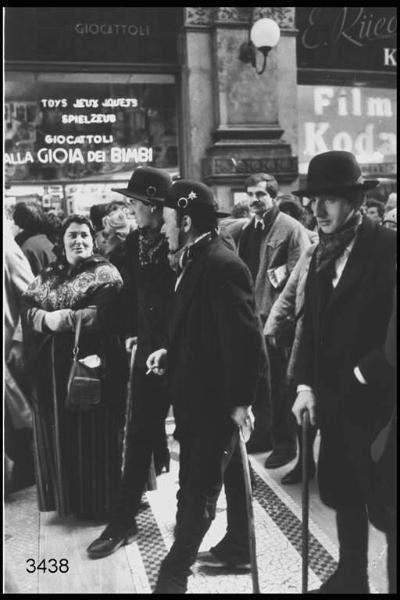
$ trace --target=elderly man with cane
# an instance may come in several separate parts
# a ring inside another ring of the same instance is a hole
[[[260,374],[264,374],[268,366],[261,326],[256,310],[250,272],[234,252],[228,249],[218,233],[216,204],[211,188],[191,180],[179,180],[172,185],[163,204],[164,230],[172,255],[185,247],[180,260],[180,268],[169,325],[168,345],[151,354],[146,362],[149,370],[157,374],[167,373],[176,422],[175,436],[180,443],[180,462],[177,522],[175,541],[161,566],[155,593],[185,593],[191,565],[195,562],[199,547],[215,515],[217,501],[223,482],[227,498],[227,533],[220,543],[210,550],[209,557],[215,565],[241,566],[249,564],[248,526],[244,480],[238,443],[238,427],[245,426],[249,419],[249,408],[254,400]]]
[[[389,421],[393,408],[393,376],[380,360],[382,377],[378,379],[373,372],[385,341],[392,305],[396,252],[396,234],[373,223],[360,212],[365,192],[377,185],[378,181],[362,181],[359,164],[350,152],[332,151],[315,156],[310,162],[306,188],[294,193],[311,197],[319,229],[320,240],[312,257],[306,284],[303,334],[301,339],[296,373],[297,395],[293,410],[299,425],[304,411],[308,411],[311,424],[320,426],[321,439],[318,469],[319,489],[322,501],[335,510],[339,545],[339,567],[316,593],[369,593],[368,578],[368,520],[372,515],[373,492],[371,445],[382,427]],[[387,533],[392,528],[388,522]]]

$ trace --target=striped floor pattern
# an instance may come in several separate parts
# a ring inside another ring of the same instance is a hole
[[[175,450],[172,454],[171,473],[164,473],[157,480],[158,489],[146,494],[147,504],[137,517],[139,534],[135,542],[120,549],[111,556],[95,561],[88,559],[86,548],[103,530],[104,524],[85,522],[72,518],[60,519],[53,513],[38,513],[34,488],[16,494],[5,506],[4,550],[6,575],[17,584],[20,593],[129,593],[150,594],[154,588],[161,562],[173,542],[178,481],[178,456]],[[301,594],[301,507],[279,483],[279,478],[263,468],[259,458],[251,456],[250,460],[255,474],[254,510],[256,527],[257,559],[261,592],[271,594]],[[252,593],[251,573],[203,567],[195,563],[188,587],[189,593]],[[317,588],[335,568],[337,557],[337,547],[310,515],[309,589]],[[202,543],[200,551],[208,550],[224,536],[226,528],[226,512],[225,495],[221,494],[218,504],[216,518]],[[34,574],[26,574],[26,560],[32,556],[38,565],[43,558],[68,558],[70,568],[67,574],[38,571]]]

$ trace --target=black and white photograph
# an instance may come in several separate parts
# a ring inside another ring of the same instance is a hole
[[[3,594],[397,594],[397,6],[385,7],[11,7],[3,6]]]

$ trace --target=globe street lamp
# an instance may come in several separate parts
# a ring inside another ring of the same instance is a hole
[[[254,23],[249,32],[249,40],[240,46],[239,57],[241,61],[246,63],[250,62],[255,69],[257,74],[261,74],[265,71],[267,56],[272,47],[276,46],[280,38],[280,30],[276,22],[268,18],[261,18]],[[257,70],[256,52],[255,49],[257,49],[262,53],[264,58],[261,70]]]

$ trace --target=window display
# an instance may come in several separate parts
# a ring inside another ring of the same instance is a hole
[[[178,138],[175,82],[173,75],[131,76],[126,74],[54,73],[31,73],[7,72],[6,77],[5,100],[5,170],[7,179],[13,182],[112,180],[128,178],[135,166],[148,165],[178,172]]]

